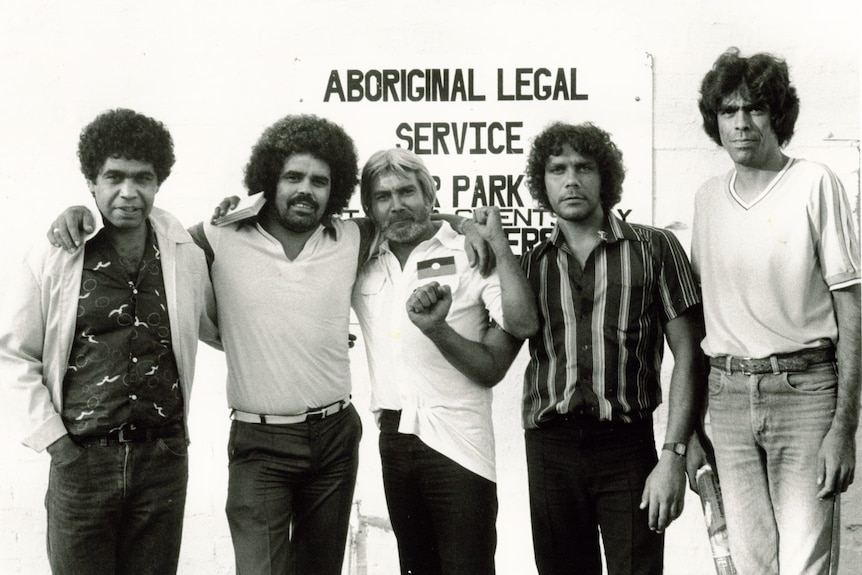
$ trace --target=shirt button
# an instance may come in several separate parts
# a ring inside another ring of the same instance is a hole
[[[137,400],[137,396],[133,394],[129,396],[131,400]]]
[[[131,357],[131,361],[134,363],[137,363],[138,362],[138,358],[134,357],[132,359]]]

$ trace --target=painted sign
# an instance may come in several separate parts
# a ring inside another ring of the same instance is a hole
[[[506,233],[517,254],[546,237],[554,223],[550,213],[537,208],[529,192],[524,174],[531,139],[550,123],[560,121],[571,123],[592,122],[606,130],[622,151],[627,171],[622,202],[615,208],[621,217],[641,223],[652,223],[652,62],[647,54],[632,54],[628,57],[573,54],[564,60],[554,58],[516,66],[510,57],[470,63],[470,58],[446,57],[438,60],[399,62],[399,57],[341,57],[331,60],[297,60],[295,95],[302,112],[319,114],[342,125],[355,140],[361,162],[379,149],[398,147],[409,149],[422,157],[437,182],[439,209],[469,217],[476,206],[499,205]],[[357,197],[345,216],[363,215]]]

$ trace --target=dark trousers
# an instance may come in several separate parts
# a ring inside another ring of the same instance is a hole
[[[321,420],[297,424],[275,425],[232,422],[229,441],[229,481],[226,511],[234,547],[237,575],[340,575],[358,466],[358,448],[362,430],[359,417],[352,405],[339,413]]]
[[[631,424],[600,423],[576,416],[560,417],[540,429],[528,429],[525,434],[534,550],[539,575],[602,574],[599,535],[600,528],[609,575],[659,575],[662,571],[664,536],[649,530],[647,511],[639,508],[645,480],[657,462],[651,418]]]
[[[496,546],[496,519],[498,507],[496,484],[468,470],[426,445],[416,436],[397,432],[398,412],[385,412],[381,424],[379,443],[382,465],[384,489],[391,522],[397,541],[402,575],[493,575]]]
[[[188,474],[187,441],[183,436],[136,443],[81,445],[79,454],[73,460],[56,463],[52,460],[46,497],[48,558],[54,575],[167,575],[176,573],[180,548]]]

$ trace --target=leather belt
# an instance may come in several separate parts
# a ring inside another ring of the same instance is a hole
[[[805,371],[808,367],[816,364],[834,361],[835,357],[835,347],[823,347],[786,354],[779,354],[764,358],[748,358],[729,356],[717,356],[709,358],[709,362],[712,367],[724,369],[728,373],[738,372],[746,375],[770,373],[793,372]]]
[[[231,419],[237,421],[248,423],[278,425],[303,423],[321,420],[340,412],[350,405],[350,397],[319,408],[314,408],[304,413],[295,415],[278,415],[256,414],[233,409],[231,413]]]
[[[76,444],[80,445],[103,444],[101,445],[114,444],[120,444],[146,442],[162,438],[181,437],[185,437],[185,430],[183,425],[178,424],[163,427],[149,428],[125,428],[112,431],[104,435],[96,436],[70,436]]]

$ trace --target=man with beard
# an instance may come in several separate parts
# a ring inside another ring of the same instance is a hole
[[[257,217],[222,227],[199,223],[189,231],[206,253],[218,307],[217,320],[227,363],[227,397],[232,419],[229,441],[229,483],[226,510],[235,554],[238,575],[278,573],[340,575],[358,464],[361,422],[350,401],[351,386],[348,353],[350,294],[360,264],[366,260],[375,230],[370,220],[343,221],[334,216],[346,207],[357,183],[357,157],[353,141],[338,125],[311,115],[289,115],[266,129],[254,146],[244,174],[249,193],[262,192],[267,200]],[[73,250],[81,231],[93,227],[87,208],[75,207],[63,213],[49,232],[50,242]]]
[[[233,419],[229,441],[229,482],[226,508],[239,575],[279,573],[338,575],[341,569],[357,470],[361,422],[350,401],[351,386],[348,353],[350,295],[360,266],[367,260],[376,231],[368,219],[344,220],[336,217],[347,205],[357,182],[357,158],[353,141],[338,125],[312,115],[289,115],[267,128],[254,147],[244,175],[248,193],[262,192],[267,200],[258,216],[222,227],[198,223],[191,235],[206,252],[218,309],[217,319],[228,366],[227,396]],[[87,208],[72,208],[59,217],[49,234],[50,242],[73,250],[81,229],[93,226]],[[239,198],[223,201],[216,214],[224,214]]]
[[[360,265],[367,257],[375,229],[368,221],[344,221],[333,216],[345,209],[357,181],[357,157],[352,139],[338,126],[320,117],[287,115],[266,130],[255,145],[245,171],[245,184],[250,193],[261,191],[267,200],[257,218],[222,227],[199,224],[192,234],[212,257],[211,274],[218,307],[218,321],[228,367],[227,395],[233,418],[229,441],[229,482],[226,508],[239,574],[287,573],[336,575],[340,573],[357,470],[361,422],[350,401],[351,385],[347,341],[351,289]]]
[[[431,221],[436,188],[430,173],[416,154],[399,148],[376,152],[364,166],[361,181],[361,202],[384,238],[378,250],[361,270],[354,289],[353,304],[365,338],[372,388],[371,407],[380,428],[379,444],[387,506],[398,545],[402,575],[487,575],[495,572],[497,498],[491,411],[492,387],[504,377],[523,340],[536,332],[537,318],[531,291],[504,234],[498,208],[480,208],[476,214],[476,228],[495,253],[498,269],[486,278],[469,265],[463,241],[446,222]]]

